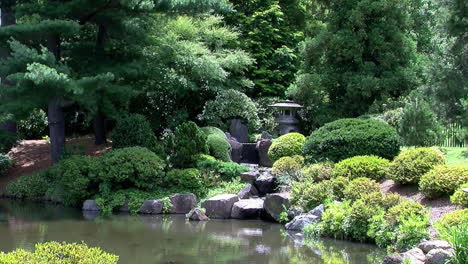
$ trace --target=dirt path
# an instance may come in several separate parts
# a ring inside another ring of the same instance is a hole
[[[6,185],[10,182],[23,175],[30,174],[47,168],[51,166],[50,149],[49,143],[45,140],[23,140],[8,153],[14,162],[14,166],[8,171],[7,176],[0,178],[0,195],[5,192]],[[94,138],[91,136],[85,136],[81,137],[67,139],[67,149],[84,153],[93,156],[97,156],[111,148],[111,143],[99,146],[94,145]]]

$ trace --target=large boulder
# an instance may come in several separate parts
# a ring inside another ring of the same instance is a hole
[[[99,206],[96,202],[95,200],[86,200],[83,204],[82,210],[85,211],[99,211],[101,210]]]
[[[173,214],[185,214],[189,213],[192,209],[196,207],[197,202],[196,201],[197,197],[193,194],[175,194],[170,196],[170,201],[172,205],[171,207],[171,211],[169,211]]]
[[[401,254],[404,261],[407,260],[412,264],[424,264],[426,259],[424,252],[420,249],[418,248],[414,248]]]
[[[440,248],[436,248],[429,251],[426,256],[426,260],[425,264],[443,264],[448,263],[448,262],[453,256],[453,254],[451,250],[445,250]]]
[[[260,195],[264,195],[269,193],[273,193],[276,191],[277,185],[276,178],[272,175],[268,173],[264,173],[257,178],[255,182],[255,185],[259,191]]]
[[[263,211],[264,203],[263,199],[258,198],[254,198],[256,199],[247,199],[239,200],[238,202],[234,203],[231,212],[231,218],[238,219],[256,219],[260,217]]]
[[[397,254],[391,254],[386,256],[381,263],[382,264],[401,264],[403,261],[403,259],[401,255]]]
[[[292,230],[303,231],[304,227],[307,225],[312,223],[321,221],[321,217],[323,212],[324,212],[324,205],[322,204],[305,214],[302,214],[293,218],[293,220],[286,224],[285,227],[288,230]]]
[[[247,172],[241,173],[240,177],[242,181],[254,184],[256,180],[259,175],[258,172],[252,170]]]
[[[237,163],[241,162],[242,158],[242,155],[243,145],[236,140],[237,139],[230,137],[232,138],[228,138],[227,140],[231,147],[231,154],[230,152],[231,159],[233,162],[237,162]]]
[[[280,214],[285,210],[288,210],[290,206],[290,197],[289,193],[275,193],[271,194],[267,194],[264,204],[264,207],[266,214],[267,219],[270,220],[279,221]]]
[[[324,204],[320,204],[320,205],[316,207],[307,213],[313,215],[320,217],[319,218],[320,221],[321,219],[321,217],[324,212],[325,212],[325,208]]]
[[[240,199],[248,199],[252,197],[257,197],[259,194],[258,189],[257,191],[256,187],[251,184],[248,184],[237,194]]]
[[[202,207],[206,209],[206,215],[211,218],[228,219],[231,215],[231,211],[233,206],[239,199],[238,195],[230,194],[222,194],[213,197],[207,200],[202,203]]]
[[[258,141],[256,147],[258,153],[259,159],[259,165],[265,167],[272,167],[273,163],[269,157],[268,155],[268,151],[270,147],[272,144],[272,140],[270,139],[262,139]]]
[[[198,208],[195,208],[192,210],[186,215],[190,222],[191,221],[208,221],[209,219],[205,214],[203,211]]]
[[[431,240],[433,241],[428,241],[422,242],[418,245],[418,249],[419,248],[426,254],[430,251],[437,248],[447,250],[452,248],[451,244],[449,242],[442,240]]]
[[[143,203],[138,212],[140,214],[161,214],[163,211],[164,202],[161,200],[148,200]]]
[[[232,137],[236,138],[237,140],[238,141],[242,143],[247,143],[248,141],[248,128],[245,124],[244,125],[240,119],[232,119],[231,122],[229,129],[229,133],[230,133]]]

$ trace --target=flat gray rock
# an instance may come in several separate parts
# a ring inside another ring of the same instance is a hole
[[[143,203],[138,212],[140,214],[161,214],[163,210],[164,202],[161,200],[148,200]]]
[[[239,200],[238,202],[234,203],[231,212],[231,218],[238,219],[258,219],[262,213],[263,212],[264,202],[263,200],[259,198],[254,198],[256,199],[247,199]]]
[[[290,206],[290,197],[289,193],[274,193],[272,194],[267,194],[264,204],[264,207],[266,214],[270,219],[270,220],[279,221],[279,217],[281,213],[285,210],[288,210]]]
[[[193,208],[187,215],[187,219],[188,217],[189,221],[208,221],[209,219],[205,214],[203,211],[198,208]]]
[[[451,249],[452,247],[450,243],[446,241],[442,240],[431,240],[433,241],[429,241],[421,242],[417,247],[419,248],[426,254],[430,251],[437,248],[442,249]]]
[[[196,207],[197,201],[196,203],[197,197],[193,194],[175,194],[170,196],[170,201],[172,205],[170,213],[174,214],[186,214]]]
[[[269,174],[262,174],[256,179],[255,184],[261,195],[264,195],[269,193],[273,193],[276,191],[277,187],[276,179],[273,175]]]
[[[426,260],[425,264],[444,264],[448,263],[448,260],[453,257],[453,253],[449,250],[445,250],[440,248],[436,248],[429,251],[426,256]]]
[[[252,184],[248,184],[236,195],[238,195],[240,199],[248,199],[252,197],[256,197],[259,196],[259,193],[255,186],[251,185]]]
[[[286,230],[292,230],[299,231],[303,231],[304,227],[309,224],[316,222],[318,222],[320,220],[318,216],[310,214],[304,214],[294,217],[294,219],[285,225]]]
[[[403,262],[403,258],[399,255],[391,254],[386,256],[381,263],[382,264],[401,264]]]
[[[225,219],[230,218],[233,205],[239,200],[239,196],[232,194],[222,194],[213,197],[207,200],[202,203],[202,207],[206,209],[206,215],[211,218]]]
[[[249,183],[254,183],[259,175],[257,172],[253,171],[249,171],[247,172],[241,173],[240,177],[242,181]]]

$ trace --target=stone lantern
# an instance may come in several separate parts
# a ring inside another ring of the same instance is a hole
[[[277,126],[274,131],[275,136],[280,136],[288,133],[295,132],[299,132],[299,126],[298,128],[299,121],[296,117],[296,111],[304,107],[289,100],[286,100],[270,105],[270,107],[274,107],[279,109],[279,114],[276,119]]]

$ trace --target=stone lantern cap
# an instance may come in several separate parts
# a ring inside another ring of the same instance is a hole
[[[295,103],[293,101],[289,100],[286,100],[270,105],[270,107],[285,108],[303,108],[303,106]]]

